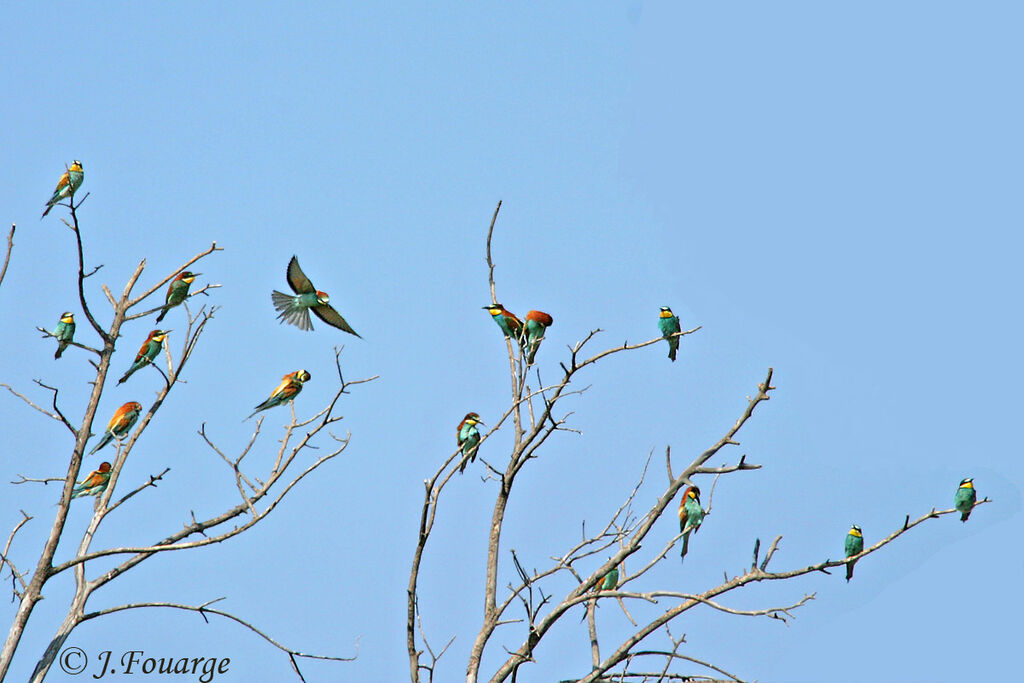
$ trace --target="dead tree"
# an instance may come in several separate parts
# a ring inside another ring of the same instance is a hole
[[[78,543],[64,539],[78,548],[72,558],[55,564],[56,549],[65,534],[72,492],[79,475],[87,442],[93,434],[94,421],[123,323],[159,312],[164,302],[154,306],[152,296],[163,288],[177,273],[222,249],[214,243],[140,294],[132,294],[147,265],[141,260],[117,297],[105,284],[102,288],[114,317],[107,326],[100,323],[85,297],[85,281],[100,269],[85,270],[78,210],[88,195],[76,202],[73,195],[69,200],[70,220],[63,220],[77,241],[79,303],[87,325],[79,325],[79,330],[91,329],[100,342],[94,347],[76,340],[70,344],[91,355],[96,374],[81,418],[76,424],[60,404],[60,389],[37,380],[39,387],[49,394],[48,408],[6,384],[0,384],[31,407],[54,420],[73,434],[74,442],[64,477],[29,477],[22,475],[15,484],[55,481],[63,483],[55,517],[46,537],[34,569],[21,569],[22,563],[13,559],[16,536],[33,517],[25,513],[9,535],[0,555],[0,571],[11,571],[12,591],[19,604],[0,656],[0,679],[4,678],[20,645],[22,634],[48,582],[66,577],[74,582],[74,593],[65,615],[35,667],[31,681],[42,681],[72,631],[81,623],[119,611],[156,607],[198,612],[200,616],[217,615],[243,625],[286,654],[296,674],[302,679],[297,660],[303,658],[349,661],[354,657],[309,654],[286,646],[242,618],[211,606],[223,597],[194,605],[155,601],[149,595],[134,603],[90,608],[90,599],[97,590],[149,559],[167,552],[183,552],[222,542],[245,532],[267,517],[298,483],[345,450],[351,435],[337,436],[330,429],[343,418],[337,412],[338,402],[350,387],[376,379],[345,380],[341,371],[338,348],[333,352],[339,387],[331,401],[312,416],[299,418],[293,408],[270,471],[255,471],[242,465],[245,457],[256,448],[263,419],[257,421],[251,438],[238,455],[228,455],[208,436],[205,423],[197,431],[210,449],[211,462],[219,461],[231,471],[235,484],[221,512],[201,519],[186,508],[179,511],[182,517],[168,524],[168,530],[149,545],[93,548],[94,535],[109,515],[168,476],[169,467],[149,475],[145,481],[127,483],[128,490],[115,495],[122,466],[168,396],[178,383],[207,325],[213,320],[217,307],[204,304],[193,314],[186,300],[187,327],[181,335],[181,348],[174,358],[169,343],[163,346],[163,359],[152,360],[164,382],[151,405],[142,412],[133,430],[118,440],[108,487],[96,499],[92,518]],[[297,456],[311,449],[320,449],[312,464],[297,462]],[[210,283],[189,294],[189,300],[219,286]],[[99,558],[108,558],[99,572],[89,572]],[[18,545],[26,545],[23,532]]]
[[[588,350],[601,330],[595,328],[569,349],[568,358],[560,363],[561,377],[545,385],[528,364],[516,341],[506,338],[511,385],[509,407],[482,438],[481,444],[500,429],[512,429],[513,448],[498,466],[484,460],[488,479],[496,484],[486,549],[483,618],[473,638],[466,669],[466,683],[515,681],[520,667],[535,661],[535,649],[556,625],[582,627],[582,622],[569,616],[577,605],[586,610],[590,667],[571,680],[583,683],[618,681],[742,680],[722,666],[680,651],[684,641],[669,630],[673,622],[691,610],[708,608],[735,615],[760,616],[785,622],[815,595],[805,594],[787,604],[740,610],[720,603],[717,598],[750,583],[784,581],[846,565],[847,558],[825,559],[809,566],[777,571],[770,567],[783,537],[777,536],[761,558],[759,540],[754,543],[753,562],[743,572],[694,594],[647,586],[649,570],[667,559],[684,533],[667,538],[651,537],[652,528],[694,478],[713,476],[706,514],[711,512],[715,484],[722,475],[761,469],[744,455],[715,467],[709,461],[739,445],[737,435],[760,404],[771,399],[773,372],[770,368],[736,419],[719,440],[693,456],[677,475],[673,472],[671,448],[665,450],[667,481],[657,491],[656,501],[644,510],[636,510],[637,493],[647,484],[650,455],[633,487],[623,491],[623,502],[595,533],[584,533],[578,543],[551,557],[549,566],[526,571],[512,548],[508,556],[518,578],[499,589],[500,542],[508,505],[517,477],[556,431],[572,429],[561,402],[587,389],[572,389],[573,382],[610,355],[633,352],[663,341],[662,336],[635,344],[626,343],[592,353]],[[406,637],[411,682],[435,681],[435,672],[457,633],[436,653],[421,627],[417,588],[423,555],[436,521],[441,497],[464,457],[457,449],[427,479],[407,593]],[[597,603],[615,600],[635,627],[630,636],[602,647],[593,614]],[[932,509],[913,521],[909,517],[890,534],[851,559],[856,560],[874,553],[925,521],[956,512]],[[500,201],[488,229],[486,250],[491,300],[497,302],[491,244]],[[658,610],[636,622],[626,605],[635,602],[660,605]],[[504,652],[496,669],[484,673],[480,670],[487,648]],[[611,590],[596,590],[601,581],[614,567],[620,570],[617,586]],[[699,326],[676,334],[682,338],[700,331]],[[665,636],[657,645],[649,645],[656,633]],[[495,633],[501,626],[507,627],[500,639]],[[627,558],[634,571],[625,572]],[[519,631],[517,636],[507,635],[509,629]],[[570,576],[569,589],[561,588]]]

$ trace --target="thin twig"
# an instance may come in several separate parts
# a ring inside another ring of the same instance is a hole
[[[14,244],[13,240],[16,229],[16,224],[12,223],[7,239],[7,243],[6,254],[2,269],[0,269],[0,283],[1,285],[6,275],[10,259]]]

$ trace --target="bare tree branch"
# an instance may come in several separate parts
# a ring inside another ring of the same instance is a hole
[[[13,240],[16,229],[16,224],[12,223],[7,239],[7,244],[6,253],[2,269],[0,269],[0,283],[1,285],[6,275],[10,259],[14,244]]]
[[[10,533],[2,553],[0,553],[0,573],[2,573],[3,565],[7,564],[12,573],[12,584],[15,577],[20,583],[23,591],[28,587],[22,574],[9,559],[10,549],[15,536],[24,525],[33,518],[22,510],[20,510],[23,517],[15,526]],[[14,596],[18,595],[17,591],[14,591]]]
[[[358,656],[358,638],[356,642],[356,654],[350,657],[306,653],[286,647],[272,637],[249,622],[233,614],[217,609],[210,609],[210,605],[225,599],[221,597],[199,605],[189,605],[177,603],[161,602],[145,602],[120,605],[84,614],[81,619],[82,622],[102,616],[122,611],[144,608],[169,608],[197,612],[209,623],[206,618],[206,614],[214,614],[231,620],[243,626],[259,636],[267,642],[290,656],[310,659],[334,661],[354,661]]]

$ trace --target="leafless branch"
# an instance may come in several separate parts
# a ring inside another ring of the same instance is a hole
[[[12,223],[7,239],[7,244],[6,253],[2,269],[0,269],[0,283],[1,285],[6,275],[10,259],[14,244],[13,240],[16,229],[16,224]]]
[[[18,475],[19,480],[10,482],[11,484],[18,485],[26,483],[42,483],[47,486],[51,482],[63,482],[66,480],[62,477],[32,478],[26,477],[19,473]]]
[[[489,284],[492,303],[497,303],[495,286],[494,273],[495,266],[492,259],[491,243],[496,219],[500,210],[502,202],[499,200],[495,209],[488,231],[486,243],[486,262],[488,266],[489,274]]]
[[[15,577],[20,583],[23,591],[28,587],[22,574],[9,559],[10,549],[15,536],[24,525],[33,518],[22,510],[20,510],[23,517],[15,526],[10,533],[3,550],[0,554],[0,573],[2,573],[3,565],[7,564],[12,573],[12,584]],[[14,590],[14,595],[17,596],[18,592]]]
[[[73,340],[65,342],[69,345],[77,347],[94,353],[98,355],[103,354],[100,350],[87,345],[79,343]],[[42,327],[37,326],[36,328],[38,331],[43,333],[43,338],[52,338],[56,339],[56,336],[51,332]]]
[[[121,605],[92,612],[83,615],[81,621],[85,621],[105,615],[127,610],[143,608],[167,608],[197,612],[208,622],[205,615],[212,614],[229,619],[243,626],[254,633],[273,646],[293,658],[297,657],[310,659],[347,662],[355,660],[358,656],[358,639],[356,643],[356,654],[350,657],[305,653],[285,646],[263,631],[245,620],[230,613],[216,609],[211,609],[209,605],[226,599],[222,597],[199,605],[189,605],[177,603],[161,602],[144,602]]]
[[[9,385],[5,383],[0,383],[0,387],[4,387],[11,393],[39,412],[56,421],[62,422],[62,417],[56,413],[52,413],[36,404],[24,395],[16,391]]]

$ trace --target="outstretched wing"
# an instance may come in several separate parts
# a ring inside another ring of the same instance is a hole
[[[334,308],[329,305],[319,305],[312,307],[313,312],[324,322],[330,325],[361,338],[359,334],[354,331],[345,320]]]
[[[315,287],[301,269],[297,260],[297,257],[293,255],[287,267],[287,279],[292,290],[297,294],[312,293],[316,291]]]

